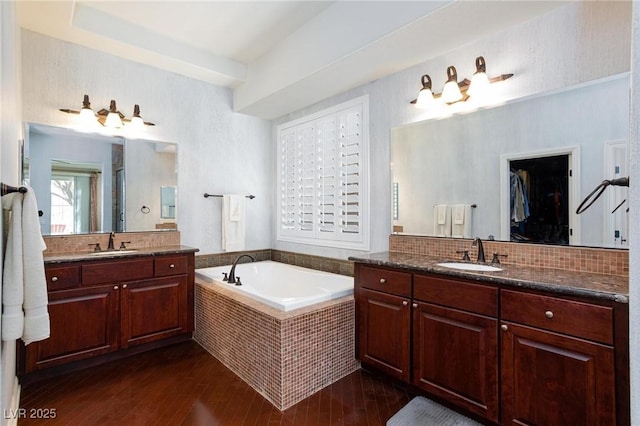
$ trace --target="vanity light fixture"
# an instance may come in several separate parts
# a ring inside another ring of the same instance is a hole
[[[416,102],[416,106],[420,108],[428,108],[433,104],[434,100],[434,96],[432,90],[432,83],[431,79],[429,75],[426,74],[421,77],[422,86],[423,86],[418,95]]]
[[[476,58],[475,64],[476,66],[476,71],[473,76],[467,93],[469,96],[482,97],[488,93],[490,84],[489,79],[486,73],[486,65],[484,57],[480,56]]]
[[[471,80],[465,79],[458,81],[457,71],[454,66],[447,67],[447,81],[441,93],[433,93],[431,78],[426,74],[421,77],[422,88],[419,93],[418,98],[409,102],[423,109],[428,104],[423,104],[420,98],[424,95],[428,101],[427,87],[433,99],[439,99],[448,104],[452,104],[461,101],[465,101],[472,97],[475,99],[482,99],[489,91],[489,84],[505,80],[513,76],[513,74],[502,74],[495,77],[489,78],[486,73],[486,63],[483,56],[478,56],[475,61],[476,71]]]
[[[108,128],[115,129],[126,127],[130,127],[137,130],[142,129],[145,125],[150,126],[155,126],[155,123],[144,121],[140,114],[140,108],[138,104],[135,104],[132,118],[127,118],[124,114],[117,110],[115,99],[110,101],[109,109],[103,108],[96,113],[91,109],[91,105],[89,101],[89,96],[85,94],[83,100],[82,108],[80,110],[64,109],[58,109],[64,113],[79,114],[83,124],[88,125],[94,124],[98,122],[103,126]]]
[[[122,119],[124,118],[124,114],[123,114],[117,110],[115,100],[111,100],[110,103],[109,110],[102,109],[97,113],[99,117],[98,120],[106,127],[114,129],[121,128],[123,125]]]
[[[449,104],[457,102],[463,98],[457,79],[457,69],[453,66],[449,66],[447,69],[447,81],[444,86],[441,96],[443,101]]]
[[[83,102],[83,106],[80,111],[80,120],[84,123],[89,124],[96,121],[96,116],[94,112],[91,108],[91,106],[88,95],[84,95]]]

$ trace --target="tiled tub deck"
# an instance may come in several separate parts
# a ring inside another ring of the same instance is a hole
[[[287,312],[277,310],[220,286],[196,281],[195,292],[195,310],[196,322],[194,339],[214,356],[282,411],[359,368],[359,362],[354,358],[355,330],[354,298],[350,296]]]

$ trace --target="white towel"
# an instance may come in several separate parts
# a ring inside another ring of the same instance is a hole
[[[244,196],[236,194],[224,194],[222,202],[222,249],[229,252],[245,250],[245,233],[246,199]]]
[[[434,235],[436,236],[447,237],[451,236],[451,209],[449,205],[443,204],[439,204],[434,206]]]
[[[22,338],[25,344],[49,338],[50,330],[49,316],[47,310],[48,300],[43,257],[42,252],[46,247],[41,235],[37,204],[34,191],[28,187],[27,194],[15,193],[5,195],[2,199],[3,210],[11,210],[3,275],[3,295],[2,340],[8,341]]]
[[[471,238],[472,234],[472,209],[471,204],[458,204],[452,206],[452,215],[453,219],[452,232],[452,237],[457,238]]]

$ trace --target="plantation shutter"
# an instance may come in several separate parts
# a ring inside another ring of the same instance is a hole
[[[307,120],[299,120],[292,124],[279,126],[278,131],[279,156],[278,160],[279,180],[279,219],[278,238],[282,240],[324,245],[359,248],[368,245],[368,237],[365,233],[367,214],[365,208],[368,188],[366,162],[367,153],[363,117],[364,109],[362,101],[336,109],[330,113],[319,114]]]

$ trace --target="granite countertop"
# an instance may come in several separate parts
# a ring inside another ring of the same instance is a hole
[[[117,250],[107,251],[102,251],[100,255],[96,255],[93,251],[79,252],[74,252],[47,254],[44,255],[44,264],[50,264],[94,260],[111,259],[132,258],[146,256],[173,254],[192,253],[199,251],[199,249],[181,245],[172,245],[168,246],[159,246],[139,248],[133,248],[122,251]]]
[[[566,295],[578,296],[624,303],[628,303],[629,287],[628,276],[623,276],[589,273],[547,268],[538,268],[523,266],[503,264],[499,265],[503,270],[494,272],[482,272],[459,270],[440,266],[436,264],[452,260],[435,257],[394,252],[382,252],[348,258],[356,262],[402,269],[413,272],[426,272],[474,280],[494,283],[508,286],[545,291]]]

